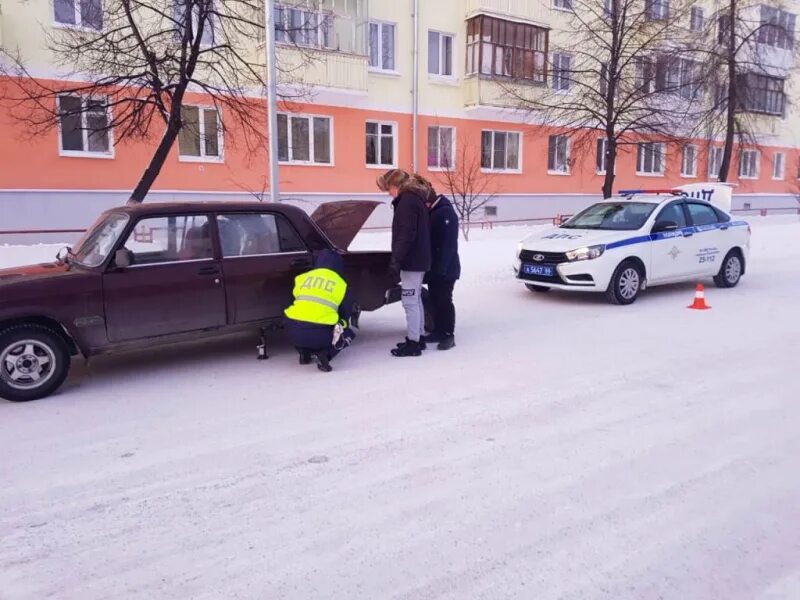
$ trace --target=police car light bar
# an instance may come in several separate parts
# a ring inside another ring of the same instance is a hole
[[[679,190],[671,189],[636,189],[634,190],[619,190],[618,193],[623,196],[629,196],[639,194],[663,194],[680,195],[684,193]]]

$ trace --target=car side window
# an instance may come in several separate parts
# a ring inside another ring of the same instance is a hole
[[[710,205],[689,202],[687,206],[692,220],[692,225],[699,226],[714,224],[718,223],[719,219],[715,210]]]
[[[305,250],[301,240],[282,216],[268,213],[241,213],[218,215],[217,220],[223,257],[232,257],[266,255]]]
[[[209,259],[213,258],[213,249],[208,217],[204,215],[182,215],[160,217],[144,218],[137,223],[123,246],[131,252],[131,265],[145,265],[174,262]]]
[[[665,221],[670,221],[676,223],[680,229],[687,227],[687,223],[681,202],[675,202],[664,207],[657,217],[656,222]]]

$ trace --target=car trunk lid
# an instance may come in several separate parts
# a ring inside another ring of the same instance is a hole
[[[322,203],[311,215],[311,218],[320,229],[339,250],[347,250],[355,237],[380,203],[376,201],[353,200]]]

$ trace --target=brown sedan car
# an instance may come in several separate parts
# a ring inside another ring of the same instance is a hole
[[[284,308],[290,305],[294,276],[310,268],[315,253],[329,248],[343,255],[346,278],[362,310],[372,311],[400,297],[396,282],[389,276],[389,252],[348,252],[348,246],[378,203],[354,201],[323,204],[310,217],[298,207],[261,203],[204,203],[146,204],[116,208],[103,213],[73,249],[64,249],[56,262],[0,271],[0,397],[16,401],[31,400],[47,396],[62,384],[68,373],[72,355],[88,356],[243,331],[255,331],[280,323]]]

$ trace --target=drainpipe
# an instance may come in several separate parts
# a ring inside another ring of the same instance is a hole
[[[264,4],[265,16],[265,46],[267,73],[267,101],[269,181],[271,201],[276,203],[280,201],[279,184],[278,152],[277,110],[277,75],[275,45],[274,0],[265,0]]]
[[[419,0],[414,0],[413,17],[414,40],[413,49],[413,70],[412,93],[412,171],[416,173],[418,160],[418,123],[419,101],[418,95],[419,91],[419,10],[420,3]]]

